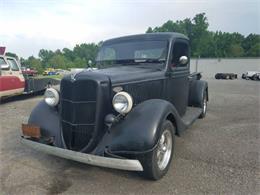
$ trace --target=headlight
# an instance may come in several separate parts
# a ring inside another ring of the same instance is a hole
[[[49,89],[46,89],[44,96],[45,101],[49,106],[53,106],[52,107],[57,105],[59,101],[59,95],[58,91],[52,88],[47,88]]]
[[[126,92],[118,92],[113,98],[113,99],[112,103],[115,110],[121,114],[125,114],[129,112],[132,108],[133,104],[133,100],[131,96],[131,95]]]

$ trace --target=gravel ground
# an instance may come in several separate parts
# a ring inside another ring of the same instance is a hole
[[[159,181],[147,181],[134,172],[121,171],[90,166],[37,152],[20,144],[19,140],[21,123],[25,123],[31,110],[42,99],[41,95],[28,98],[15,98],[0,105],[0,153],[0,178],[1,194],[120,194],[243,194],[259,194],[259,153],[260,149],[259,138],[260,122],[259,118],[260,102],[260,82],[240,80],[227,81],[223,80],[208,80],[210,99],[207,115],[205,119],[196,121],[181,137],[177,138],[174,158],[170,169],[167,175]]]

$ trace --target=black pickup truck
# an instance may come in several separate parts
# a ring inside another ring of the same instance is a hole
[[[173,155],[175,135],[180,136],[182,131],[191,125],[196,119],[205,117],[207,108],[208,94],[208,83],[201,80],[201,73],[190,74],[190,50],[188,38],[182,34],[174,33],[152,33],[122,37],[108,40],[103,43],[96,58],[96,63],[99,69],[92,71],[84,71],[66,76],[61,81],[60,89],[47,88],[44,99],[35,107],[30,116],[27,124],[22,124],[22,142],[38,150],[61,157],[93,165],[125,170],[142,171],[148,178],[156,180],[165,175],[169,168]]]

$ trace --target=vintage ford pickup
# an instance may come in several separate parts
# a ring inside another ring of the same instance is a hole
[[[164,176],[168,170],[173,156],[175,135],[179,135],[198,118],[202,118],[206,115],[208,96],[208,87],[207,82],[201,80],[201,73],[190,73],[190,50],[188,38],[182,34],[174,33],[152,33],[122,37],[108,40],[103,43],[96,58],[96,63],[99,69],[92,71],[83,71],[66,76],[61,81],[60,89],[47,88],[44,99],[33,109],[27,124],[22,124],[22,143],[44,152],[61,157],[93,165],[124,170],[141,171],[146,177],[156,180]]]

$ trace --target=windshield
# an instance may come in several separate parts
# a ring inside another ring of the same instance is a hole
[[[10,65],[12,70],[15,71],[19,71],[19,68],[17,64],[14,59],[8,58],[7,57],[7,61],[9,65]]]
[[[99,68],[104,68],[112,66],[125,65],[147,65],[160,66],[163,68],[165,64],[168,51],[168,41],[156,41],[143,40],[139,41],[125,41],[114,43],[104,43],[101,48],[97,56],[96,62]]]

